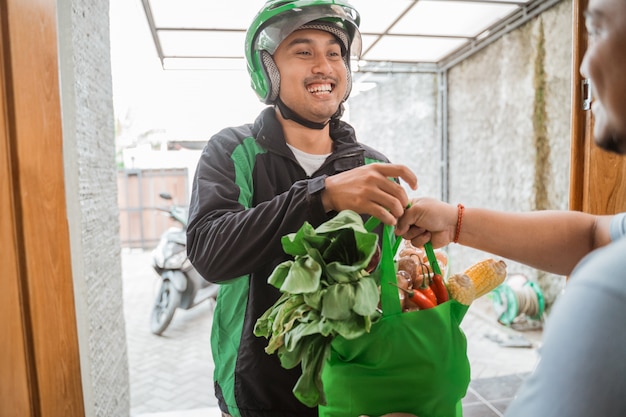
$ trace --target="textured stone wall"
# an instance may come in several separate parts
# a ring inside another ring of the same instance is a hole
[[[442,185],[440,172],[441,164],[441,145],[438,133],[438,100],[437,75],[430,73],[422,74],[400,74],[388,75],[373,89],[350,98],[348,104],[347,120],[355,127],[358,139],[384,153],[392,162],[407,165],[418,175],[420,184],[418,192],[413,194],[435,195],[439,197]]]
[[[521,211],[540,209],[567,209],[569,190],[571,84],[571,1],[564,1],[449,71],[449,114],[450,201],[504,210]],[[552,301],[561,290],[564,280],[509,261],[509,273],[520,272],[538,280],[548,300]],[[452,245],[449,249],[458,269],[486,254]]]
[[[567,209],[569,192],[572,20],[571,0],[564,0],[534,19],[449,70],[447,79],[448,89],[447,111],[448,147],[448,182],[450,202],[513,211],[524,211],[538,209]],[[350,99],[350,122],[354,125],[361,140],[385,152],[393,161],[409,165],[420,177],[420,193],[439,197],[441,184],[437,157],[442,153],[438,137],[442,119],[437,112],[437,79],[435,74],[391,75],[376,88]],[[510,261],[509,273],[520,272],[538,280],[549,303],[562,291],[563,277],[549,275]],[[450,244],[449,251],[452,270],[458,271],[489,255]]]
[[[128,416],[130,407],[128,368],[124,318],[118,214],[111,71],[109,47],[109,1],[58,0],[60,74],[61,74],[65,170],[74,280],[85,409],[87,416]]]

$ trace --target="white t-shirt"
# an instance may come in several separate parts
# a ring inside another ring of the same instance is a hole
[[[326,159],[332,153],[324,154],[312,154],[304,152],[294,147],[289,144],[287,145],[292,151],[297,160],[309,177],[316,171],[319,169]]]

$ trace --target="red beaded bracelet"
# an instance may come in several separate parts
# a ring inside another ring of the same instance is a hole
[[[464,211],[464,206],[460,203],[457,205],[458,209],[458,214],[456,231],[455,236],[453,241],[454,243],[458,243],[460,232],[461,230]]]

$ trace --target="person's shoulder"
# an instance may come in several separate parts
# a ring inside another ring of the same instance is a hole
[[[362,142],[358,141],[354,127],[341,119],[338,124],[332,129],[332,135],[338,143],[341,143],[345,146],[357,146],[363,149],[365,157],[368,163],[375,162],[381,162],[386,163],[390,161],[383,153],[372,147]]]
[[[379,162],[385,163],[389,163],[391,161],[383,153],[372,147],[361,142],[358,144],[365,150],[364,154],[365,158],[369,160],[370,163]]]
[[[226,150],[232,149],[240,145],[246,140],[250,138],[256,140],[261,124],[260,119],[262,119],[263,115],[262,113],[254,122],[242,124],[243,125],[224,127],[212,136],[210,138],[208,142],[208,147],[216,147],[223,148]]]
[[[240,141],[246,138],[254,135],[253,130],[253,123],[243,124],[244,125],[226,127],[217,132],[211,139],[212,140],[216,139],[221,140],[235,140]]]
[[[241,124],[242,125],[224,127],[211,137],[210,140],[231,141],[235,141],[240,142],[249,137],[256,137],[263,126],[275,117],[269,107],[262,111],[253,122]]]
[[[573,272],[583,268],[607,268],[611,269],[615,266],[626,266],[626,260],[626,236],[625,236],[610,243],[605,246],[595,250],[589,254],[584,258]],[[626,269],[624,269],[624,274],[626,274]]]
[[[209,138],[204,148],[203,154],[213,154],[217,153],[222,154],[230,154],[232,150],[239,146],[246,138],[251,136],[252,132],[251,125],[242,125],[240,126],[226,127],[222,129]]]
[[[591,285],[595,287],[604,287],[609,291],[626,295],[626,236],[611,243],[588,254],[577,266],[572,273],[568,285]]]

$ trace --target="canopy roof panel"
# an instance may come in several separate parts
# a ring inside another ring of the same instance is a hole
[[[399,72],[435,71],[451,66],[560,1],[555,0],[351,0],[361,16],[361,30],[363,37],[363,51],[360,62],[355,63],[354,72]],[[266,0],[231,0],[224,2],[208,0],[142,0],[157,52],[164,69],[213,69],[245,69],[243,50],[246,29]]]

